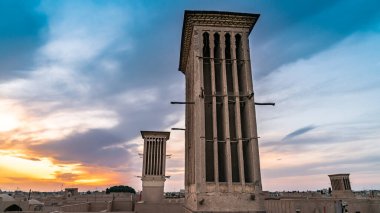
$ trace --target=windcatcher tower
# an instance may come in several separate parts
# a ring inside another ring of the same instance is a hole
[[[164,183],[166,179],[165,173],[166,157],[166,142],[169,138],[170,134],[169,132],[151,131],[141,131],[141,134],[144,140],[143,168],[142,175],[142,201],[149,203],[157,203],[162,202],[164,193]]]
[[[346,173],[344,174],[337,174],[327,175],[329,176],[332,188],[332,196],[336,198],[345,198],[354,197],[354,195],[351,189],[351,183],[349,177],[350,174]]]
[[[256,14],[205,11],[185,11],[182,35],[181,50],[179,70],[186,75],[186,135],[185,178],[186,196],[185,207],[187,212],[265,212],[261,193],[262,191],[256,121],[248,37],[260,15]]]

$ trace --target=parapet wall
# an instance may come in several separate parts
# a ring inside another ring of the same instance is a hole
[[[268,199],[264,202],[267,213],[274,213],[295,212],[299,211],[300,212],[336,212],[336,208],[337,209],[341,208],[341,202],[347,204],[346,208],[349,212],[372,213],[380,213],[380,200],[376,199],[357,199],[353,198],[338,200],[340,199],[322,198],[283,198],[281,199]]]
[[[89,212],[90,208],[90,203],[80,203],[78,204],[68,205],[62,206],[60,207],[60,211],[67,212]]]
[[[123,200],[125,201],[119,200],[121,201],[113,201],[112,204],[112,211],[118,212],[123,211],[133,211],[133,202],[131,201],[127,201]]]
[[[67,212],[90,212],[111,211],[119,212],[124,211],[133,211],[133,203],[132,201],[124,200],[117,200],[115,201],[110,201],[90,202],[79,203],[75,204],[62,206],[60,207],[60,211]]]
[[[151,212],[158,213],[184,213],[183,203],[162,203],[156,204],[140,203],[136,203],[135,209],[135,213],[153,213]]]

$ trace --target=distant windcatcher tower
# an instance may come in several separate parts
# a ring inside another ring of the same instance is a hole
[[[260,14],[203,11],[185,11],[182,35],[181,50],[179,70],[186,75],[186,136],[185,177],[186,197],[185,206],[187,212],[265,212],[261,192],[262,192],[255,108],[248,37]]]
[[[157,203],[162,202],[164,193],[164,183],[166,179],[165,173],[166,157],[166,142],[169,138],[170,134],[169,132],[151,131],[141,131],[141,134],[144,140],[143,168],[142,175],[142,186],[143,190],[142,195],[142,201],[149,203]]]
[[[331,181],[332,191],[332,196],[334,197],[341,198],[354,197],[354,195],[351,189],[351,183],[349,177],[350,174],[346,173],[342,174],[335,174],[329,175],[330,181]]]

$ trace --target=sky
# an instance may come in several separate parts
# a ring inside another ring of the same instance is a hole
[[[138,154],[142,152],[141,130],[169,131],[173,127],[184,128],[184,106],[170,105],[170,101],[184,101],[185,89],[184,75],[178,71],[181,35],[184,10],[208,10],[259,13],[260,17],[249,38],[256,102],[275,102],[277,106],[256,106],[258,128],[263,190],[277,191],[290,190],[314,190],[330,187],[328,174],[350,173],[352,189],[380,189],[380,3],[376,0],[327,0],[315,1],[293,0],[286,1],[264,0],[185,0],[181,1],[163,0],[154,1],[142,0],[76,1],[51,0],[41,1],[24,1],[2,0],[0,4],[0,190],[58,191],[66,187],[79,187],[80,191],[101,190],[114,185],[129,185],[141,191],[141,181],[137,176],[141,175],[142,161]],[[184,188],[184,131],[172,131],[166,152],[173,155],[167,162],[166,174],[172,177],[166,181],[165,191],[175,191]]]

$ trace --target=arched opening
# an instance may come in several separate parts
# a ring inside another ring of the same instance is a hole
[[[15,204],[14,204],[10,206],[5,209],[4,212],[13,211],[22,211],[22,208]]]

